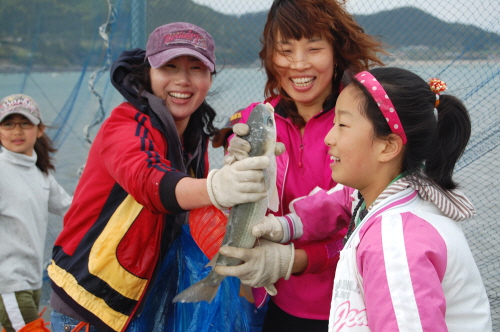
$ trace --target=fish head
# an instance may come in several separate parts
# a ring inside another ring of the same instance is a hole
[[[251,147],[249,154],[250,157],[274,154],[274,151],[276,143],[276,126],[274,116],[274,110],[269,106],[262,104],[257,104],[250,114],[246,123],[249,127],[249,133],[241,138],[248,141]]]
[[[256,105],[250,114],[246,123],[249,127],[249,132],[246,136],[242,136],[242,138],[248,141],[251,147],[249,154],[250,157],[259,156],[268,156],[270,160],[270,166],[264,170],[264,178],[268,194],[267,196],[268,208],[277,212],[279,203],[278,194],[276,183],[276,174],[277,170],[276,165],[276,158],[275,153],[277,133],[273,107],[269,104],[263,104],[261,103]]]

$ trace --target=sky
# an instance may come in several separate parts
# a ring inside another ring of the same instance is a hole
[[[500,0],[478,0],[474,1],[468,0],[362,0],[348,0],[347,5],[347,10],[353,14],[369,14],[385,10],[389,10],[397,7],[412,6],[416,7],[446,22],[468,24],[474,25],[488,31],[500,33]],[[274,0],[192,0],[196,3],[210,7],[215,10],[227,14],[233,14],[237,15],[252,12],[267,11]]]

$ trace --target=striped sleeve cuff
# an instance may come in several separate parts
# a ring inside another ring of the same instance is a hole
[[[281,224],[284,234],[281,243],[286,243],[294,239],[297,239],[301,237],[303,233],[303,226],[300,217],[295,213],[291,213],[284,216],[276,217]]]

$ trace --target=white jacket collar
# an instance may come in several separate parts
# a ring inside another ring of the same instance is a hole
[[[11,163],[27,167],[31,167],[35,165],[36,165],[37,157],[37,156],[34,150],[32,156],[28,156],[24,154],[18,153],[16,153],[2,147],[0,147],[0,159],[2,159],[11,162]]]

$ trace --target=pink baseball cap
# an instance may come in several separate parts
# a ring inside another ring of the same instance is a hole
[[[146,49],[146,57],[153,68],[158,68],[162,66],[170,60],[176,57],[186,55],[195,57],[201,60],[213,73],[215,68],[215,47],[214,40],[208,32],[201,28],[193,24],[184,22],[177,22],[164,25],[157,28],[150,34]]]
[[[41,116],[38,104],[36,103],[34,99],[26,95],[22,94],[14,94],[6,97],[0,100],[0,122],[4,120],[8,116],[12,114],[20,114],[24,116],[29,120],[35,125],[38,125],[41,121]]]

